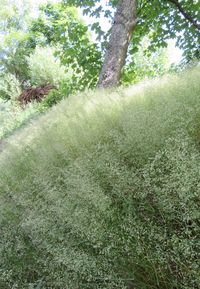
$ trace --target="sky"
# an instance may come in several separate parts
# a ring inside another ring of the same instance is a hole
[[[182,60],[182,52],[179,48],[175,47],[175,42],[174,40],[170,40],[168,43],[168,52],[169,64],[178,63]]]

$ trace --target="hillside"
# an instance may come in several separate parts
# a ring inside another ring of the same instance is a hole
[[[200,119],[200,68],[196,67],[179,75],[173,75],[122,90],[89,92],[68,98],[9,138],[7,143],[0,155],[0,289],[115,289],[198,289],[200,282],[198,253],[200,249]]]

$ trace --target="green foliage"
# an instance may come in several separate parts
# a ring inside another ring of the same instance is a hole
[[[131,54],[138,50],[140,43],[144,36],[151,34],[151,41],[148,50],[150,51],[154,51],[158,48],[162,48],[167,46],[167,41],[170,39],[176,39],[176,45],[183,50],[184,54],[183,55],[186,63],[194,58],[200,58],[199,53],[199,30],[191,22],[186,19],[173,2],[179,2],[184,13],[188,15],[193,21],[199,25],[198,13],[199,9],[199,5],[198,1],[184,0],[186,1],[160,0],[149,1],[147,0],[139,0],[138,3],[137,13],[138,17],[138,23],[133,35],[133,39],[132,44],[134,49],[131,52]],[[82,8],[86,14],[97,18],[101,15],[112,20],[113,14],[111,8],[115,9],[117,5],[118,1],[112,0],[108,1],[108,5],[106,7],[102,7],[100,1],[90,0],[63,0],[64,3]],[[101,36],[103,32],[100,28],[97,20],[96,25],[93,25],[93,29]]]
[[[0,287],[6,289],[14,288],[71,289],[77,288],[98,289],[130,288],[151,289],[184,289],[199,288],[199,261],[198,257],[200,228],[199,223],[200,164],[199,132],[199,123],[200,109],[198,104],[200,95],[199,78],[200,71],[199,67],[179,75],[174,75],[142,85],[131,87],[125,90],[88,92],[64,100],[45,115],[8,140],[8,144],[0,155],[0,233],[1,237],[0,248]]]
[[[0,140],[7,137],[12,134],[16,130],[28,122],[28,121],[39,113],[39,106],[36,104],[32,104],[28,105],[25,109],[20,108],[18,104],[16,102],[10,101],[3,101],[0,97]],[[1,145],[1,140],[0,142],[0,147]],[[1,147],[0,150],[1,152]]]
[[[15,75],[19,80],[23,84],[28,79],[27,70],[26,56],[30,54],[33,49],[33,43],[31,35],[28,32],[28,26],[32,19],[31,12],[33,12],[31,0],[20,0],[22,1],[12,0],[10,1],[0,0],[0,30],[1,34],[0,53],[0,68],[4,71]]]
[[[54,55],[55,51],[55,49],[50,47],[36,47],[34,51],[27,59],[28,65],[30,72],[31,84],[34,85],[38,86],[42,85],[51,84],[57,86],[61,82],[70,78],[71,70],[72,69],[68,68],[68,75],[65,71],[65,67],[61,65],[59,59],[56,59]]]
[[[60,4],[48,4],[47,6],[43,7],[41,17],[36,20],[32,25],[31,31],[38,34],[38,37],[45,37],[47,44],[57,45],[57,54],[60,57],[61,63],[67,67],[72,67],[73,71],[73,81],[77,88],[77,90],[82,90],[87,87],[90,88],[94,87],[96,84],[101,66],[101,52],[98,50],[97,45],[91,42],[87,27],[78,16],[77,10],[75,8]]]
[[[28,33],[24,33],[19,37],[20,32],[15,32],[17,33],[11,33],[8,38],[12,39],[11,43],[10,40],[5,44],[7,45],[3,45],[2,52],[2,57],[0,60],[0,64],[1,68],[4,73],[9,73],[15,75],[18,80],[21,84],[22,88],[25,87],[29,83],[30,79],[29,68],[28,69],[27,57],[33,52],[35,48],[35,44],[32,39]]]
[[[190,61],[192,58],[197,57],[199,58],[199,30],[192,25],[180,12],[177,7],[173,2],[177,2],[176,1],[166,0],[167,1],[157,0],[153,2],[153,10],[152,8],[152,4],[150,1],[140,0],[138,10],[140,19],[137,27],[136,35],[139,34],[146,35],[150,32],[152,32],[151,42],[148,48],[151,51],[155,51],[157,47],[166,47],[168,39],[175,39],[177,47],[183,50],[183,55],[186,61]],[[180,4],[184,12],[191,17],[194,21],[198,23],[198,1],[184,0],[186,1],[178,1]],[[134,44],[134,37],[133,42]]]
[[[26,0],[16,1],[18,0],[9,0],[11,1],[4,0],[0,0],[0,20],[1,30],[3,30],[6,34],[10,32],[10,31],[23,29],[27,22],[30,10],[30,1]]]
[[[147,79],[154,78],[162,75],[168,71],[169,70],[167,50],[166,48],[160,48],[156,50],[156,51],[152,53],[148,53],[148,48],[150,41],[148,37],[145,37],[142,41],[137,52],[130,56],[129,57],[128,62],[124,69],[122,77],[122,84],[129,85],[132,83],[136,83],[142,80]],[[131,51],[131,46],[130,49]]]
[[[21,85],[19,81],[13,74],[7,73],[8,74],[1,75],[0,78],[0,99],[1,99],[10,100],[8,99],[14,100],[20,95],[21,91]]]
[[[73,94],[78,89],[77,85],[74,81],[72,65],[67,67],[61,64],[59,58],[55,56],[55,48],[49,47],[36,47],[33,54],[30,55],[27,59],[28,64],[30,72],[29,71],[30,77],[30,81],[32,85],[40,86],[41,85],[51,84],[55,85],[55,89],[50,92],[44,99],[40,105],[39,104],[39,109],[43,111],[59,102],[64,98],[69,96],[69,94]]]
[[[51,107],[59,102],[63,99],[67,97],[75,91],[76,91],[73,87],[70,79],[68,80],[67,80],[60,82],[58,88],[54,90],[51,91],[44,99],[39,106],[41,111],[43,111]]]

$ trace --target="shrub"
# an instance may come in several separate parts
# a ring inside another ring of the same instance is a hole
[[[50,91],[50,92],[44,99],[41,104],[41,109],[44,110],[45,110],[51,107],[59,102],[63,99],[67,97],[74,92],[73,91],[72,84],[71,85],[70,81],[61,81],[59,85],[58,89]]]
[[[30,71],[31,81],[32,84],[38,86],[44,85],[48,84],[57,85],[63,80],[67,80],[70,74],[70,72],[66,73],[65,71],[65,67],[61,65],[59,59],[56,59],[54,55],[54,49],[50,47],[36,47],[35,51],[28,57],[27,58],[28,63]]]
[[[59,59],[54,56],[55,52],[53,48],[49,47],[37,47],[35,51],[28,59],[31,77],[31,81],[32,85],[43,86],[50,84],[50,85],[54,85],[57,89],[50,92],[45,98],[40,106],[40,110],[45,110],[58,102],[62,99],[73,93],[75,88],[77,91],[77,85],[73,87],[72,78],[72,72],[70,67],[66,73],[65,67],[61,65]]]
[[[0,155],[0,208],[1,212],[0,227],[1,240],[0,245],[0,288],[14,288],[73,289],[77,288],[98,289],[130,288],[149,289],[184,289],[199,288],[200,281],[198,256],[200,227],[199,222],[200,212],[199,208],[200,178],[199,124],[200,108],[198,104],[200,95],[199,78],[199,67],[180,75],[176,75],[125,90],[88,92],[64,100],[45,115],[10,139],[6,149]]]
[[[16,98],[20,95],[21,91],[21,88],[19,80],[12,74],[8,73],[4,75],[1,75],[0,78],[0,98],[7,100],[11,99],[12,100],[16,100]]]

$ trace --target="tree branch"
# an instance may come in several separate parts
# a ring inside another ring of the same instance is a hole
[[[182,6],[178,1],[179,0],[167,0],[167,1],[172,3],[177,7],[179,11],[184,17],[186,19],[196,28],[200,31],[200,25],[197,20],[194,20],[192,16],[186,12],[184,10]]]

